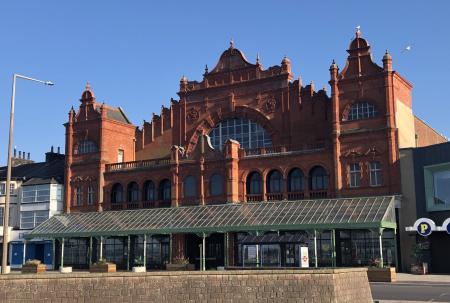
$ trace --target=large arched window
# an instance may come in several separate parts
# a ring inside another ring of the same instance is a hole
[[[97,148],[96,144],[92,141],[88,140],[84,140],[86,141],[83,141],[79,144],[77,152],[80,154],[95,152],[97,152]]]
[[[252,172],[247,176],[247,180],[246,184],[247,188],[247,194],[262,194],[262,179],[261,175],[257,172]]]
[[[359,102],[352,104],[349,110],[347,120],[350,121],[358,120],[367,119],[375,117],[378,113],[376,107],[372,104],[368,102]]]
[[[197,196],[196,183],[196,179],[194,176],[190,175],[186,177],[185,178],[183,182],[184,193],[184,197],[188,198],[192,198]]]
[[[170,201],[171,199],[171,184],[170,180],[166,179],[165,179],[161,181],[159,187],[159,196],[160,200],[166,201]]]
[[[241,118],[235,118],[222,121],[211,130],[209,134],[211,139],[211,143],[214,149],[222,150],[224,144],[227,139],[232,139],[237,140],[240,144],[241,148],[249,149],[253,148],[268,147],[272,146],[272,141],[270,137],[262,126],[250,120]]]
[[[266,185],[268,194],[269,193],[279,193],[283,191],[283,179],[281,173],[277,170],[271,170],[267,176]]]
[[[222,195],[223,193],[223,179],[221,175],[219,174],[213,174],[210,179],[210,194],[211,196],[215,196]]]
[[[324,190],[328,189],[328,176],[324,168],[320,166],[316,166],[311,169],[309,176],[310,174],[310,189],[314,191],[317,190]]]
[[[303,192],[304,190],[304,176],[301,170],[297,168],[294,168],[289,172],[288,177],[288,192]]]
[[[153,182],[154,181],[147,181],[144,183],[143,190],[143,196],[144,194],[143,200],[146,201],[152,201],[156,200],[155,190],[155,186]]]
[[[135,202],[139,201],[139,187],[137,183],[136,182],[132,182],[128,184],[128,186],[127,190],[128,196],[127,198],[128,202]]]
[[[112,187],[111,196],[111,203],[122,203],[123,201],[123,189],[122,185],[117,183]]]

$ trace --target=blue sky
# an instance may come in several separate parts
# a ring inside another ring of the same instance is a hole
[[[363,35],[371,44],[374,60],[380,65],[385,49],[389,49],[393,57],[393,67],[413,84],[413,108],[415,113],[446,136],[450,136],[450,98],[447,92],[450,80],[450,17],[450,1],[216,1],[32,1],[18,0],[0,2],[0,105],[0,165],[6,162],[9,109],[12,73],[18,73],[55,82],[53,88],[22,80],[17,84],[14,144],[18,149],[31,152],[33,160],[41,160],[51,145],[64,147],[64,126],[70,106],[76,106],[87,81],[90,82],[98,100],[117,106],[122,106],[133,123],[140,126],[143,119],[150,120],[152,112],[159,113],[162,104],[168,105],[171,97],[176,98],[180,78],[183,74],[192,80],[201,80],[205,64],[212,69],[232,36],[236,47],[243,51],[252,63],[259,52],[264,68],[280,63],[285,54],[290,58],[295,77],[301,76],[304,84],[314,80],[317,89],[328,85],[329,74],[328,69],[333,58],[342,69],[347,55],[346,50],[354,33],[355,26],[360,24]],[[408,45],[413,45],[410,52],[401,52]]]

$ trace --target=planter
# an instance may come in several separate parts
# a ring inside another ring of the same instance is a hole
[[[186,266],[186,270],[189,271],[195,271],[195,264],[187,264]]]
[[[166,264],[166,270],[169,271],[185,271],[187,267],[187,264],[172,264],[168,263],[170,264]]]
[[[136,267],[132,267],[132,272],[141,273],[146,272],[146,267],[142,266],[134,266]]]
[[[112,263],[101,263],[99,264],[93,264],[89,267],[89,271],[92,273],[112,273],[116,272],[116,264]]]
[[[24,274],[35,273],[33,274],[40,273],[45,273],[46,271],[46,265],[44,264],[24,264],[22,267],[21,272]]]
[[[61,272],[59,273],[71,273],[72,271],[72,267],[60,267],[59,271]]]
[[[428,274],[428,263],[425,262],[421,264],[412,264],[410,270],[412,274],[422,275],[427,274]]]
[[[369,267],[367,273],[369,282],[394,282],[397,280],[396,277],[396,268],[394,267],[383,268]]]

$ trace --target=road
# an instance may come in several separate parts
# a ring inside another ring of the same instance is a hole
[[[450,302],[450,283],[428,282],[398,282],[394,283],[372,282],[370,285],[372,292],[373,300],[380,300],[382,303],[384,300],[393,301],[408,301],[415,302],[413,301],[430,302]]]

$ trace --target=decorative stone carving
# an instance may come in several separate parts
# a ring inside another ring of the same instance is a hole
[[[192,108],[188,110],[187,114],[187,118],[190,122],[194,122],[198,120],[199,116],[199,112],[194,108]]]
[[[276,102],[277,104],[275,97],[271,96],[269,97],[268,97],[265,103],[264,108],[267,113],[271,113],[275,111],[276,107]]]

